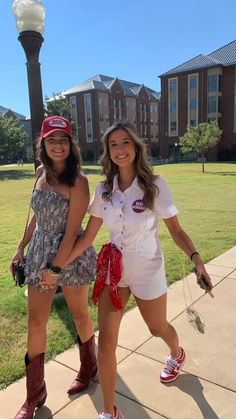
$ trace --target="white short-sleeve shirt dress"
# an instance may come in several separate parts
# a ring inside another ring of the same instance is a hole
[[[119,283],[119,287],[129,287],[131,291],[136,297],[146,300],[150,300],[158,297],[165,293],[167,289],[163,255],[160,248],[159,240],[157,235],[158,225],[158,218],[166,219],[175,216],[178,212],[173,202],[171,194],[166,181],[160,176],[154,176],[154,183],[157,187],[159,192],[155,200],[153,211],[145,207],[143,201],[143,192],[139,185],[136,177],[131,186],[123,192],[119,189],[117,176],[114,177],[112,196],[110,201],[103,200],[102,195],[105,189],[104,182],[100,182],[97,186],[88,211],[91,215],[102,219],[110,234],[110,242],[115,244],[122,254],[122,277]],[[109,283],[109,276],[106,281]]]

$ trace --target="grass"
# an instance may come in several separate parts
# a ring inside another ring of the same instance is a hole
[[[163,175],[169,183],[176,205],[180,212],[179,216],[182,226],[189,234],[205,262],[215,257],[226,250],[235,245],[236,229],[236,190],[235,186],[236,176],[236,164],[206,163],[205,168],[206,172],[202,174],[200,164],[178,164],[155,166],[155,172]],[[24,296],[24,289],[19,289],[15,287],[8,270],[9,263],[24,228],[30,195],[34,181],[33,166],[28,164],[21,167],[14,166],[0,166],[0,311],[0,388],[3,388],[22,376],[24,372],[23,358],[26,346],[27,326],[27,302]],[[75,336],[75,332],[72,319],[63,298],[58,298],[54,300],[47,331],[48,333],[47,360],[73,345]],[[169,284],[181,278],[183,274],[178,250],[169,235],[162,221],[159,228],[159,235],[165,256],[167,279]],[[98,166],[85,166],[84,171],[88,177],[90,186],[91,194],[100,178]],[[104,226],[96,237],[95,246],[98,251],[108,236]],[[90,302],[90,312],[97,327],[96,310]],[[192,264],[186,259],[186,271],[191,272]],[[130,299],[129,307],[134,306],[134,300]],[[87,215],[84,222],[86,226]]]

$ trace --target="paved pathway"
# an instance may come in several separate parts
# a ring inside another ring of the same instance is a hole
[[[166,355],[166,348],[162,341],[151,336],[136,308],[128,312],[123,319],[117,352],[118,372],[116,402],[120,410],[120,419],[155,419],[159,418],[178,419],[236,419],[236,364],[235,359],[236,343],[236,246],[207,264],[207,269],[213,280],[215,298],[212,299],[197,286],[194,273],[188,276],[191,292],[195,307],[202,315],[206,324],[206,333],[201,335],[187,319],[183,294],[183,280],[179,281],[169,288],[168,318],[178,331],[179,336],[187,354],[187,360],[180,376],[176,381],[167,385],[160,384],[158,376]],[[36,411],[34,419],[96,419],[101,407],[100,390],[97,377],[86,392],[80,396],[68,398],[66,390],[74,378],[78,365],[78,351],[75,346],[46,364],[46,379],[49,392],[46,405]],[[22,379],[0,392],[0,419],[13,419],[15,413],[25,398],[25,379]]]

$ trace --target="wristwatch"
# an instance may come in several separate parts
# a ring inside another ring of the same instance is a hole
[[[46,267],[52,271],[53,273],[58,274],[61,272],[62,268],[61,268],[57,266],[52,265],[52,263],[48,262],[46,266]]]

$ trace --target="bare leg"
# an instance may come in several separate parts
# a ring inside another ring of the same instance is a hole
[[[40,292],[35,288],[31,286],[28,286],[28,351],[28,355],[30,360],[34,359],[37,356],[42,353],[45,353],[46,349],[46,328],[48,320],[50,313],[52,301],[56,290],[52,290],[45,292]]]
[[[73,317],[77,332],[80,338],[82,343],[88,341],[94,333],[93,325],[91,317],[88,310],[88,297],[89,285],[83,285],[79,287],[68,286],[62,288],[68,307]]]
[[[129,299],[130,293],[129,288],[119,288],[123,307],[122,311],[117,309],[113,305],[109,293],[109,286],[105,286],[104,290],[99,299],[98,306],[99,339],[98,365],[100,382],[102,390],[104,405],[104,411],[113,415],[114,409],[115,385],[117,369],[116,364],[116,356],[115,354],[117,345],[119,328],[125,307]]]
[[[153,335],[157,337],[161,337],[166,343],[169,346],[171,355],[174,357],[178,357],[180,354],[179,340],[176,331],[172,325],[168,322],[166,317],[166,313],[167,293],[155,299],[151,300],[143,300],[139,298],[135,297],[138,306],[141,314],[151,333]]]

